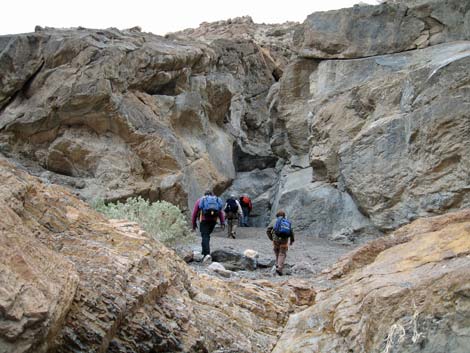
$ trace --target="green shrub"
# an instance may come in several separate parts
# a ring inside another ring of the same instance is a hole
[[[178,207],[166,201],[159,201],[151,203],[139,196],[136,198],[130,198],[124,203],[119,202],[106,204],[101,200],[95,201],[93,207],[98,211],[110,219],[126,219],[137,223],[150,235],[155,239],[162,242],[167,245],[172,245],[186,240],[190,240],[191,233],[184,216]]]

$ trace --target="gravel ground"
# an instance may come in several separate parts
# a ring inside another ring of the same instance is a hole
[[[353,244],[344,245],[299,232],[301,233],[296,233],[294,245],[290,246],[287,255],[285,274],[282,279],[289,276],[293,276],[301,278],[312,277],[337,261],[339,257],[350,251],[357,246]],[[259,254],[260,259],[274,259],[272,247],[272,242],[266,237],[265,228],[246,227],[237,229],[237,235],[236,239],[227,238],[227,231],[222,231],[216,228],[211,237],[211,252],[220,249],[232,249],[242,254],[247,249],[251,249],[256,250]],[[255,271],[238,271],[232,276],[239,279],[240,277],[253,279],[268,278],[272,279],[280,276],[274,276],[271,269],[259,269]],[[203,264],[199,262],[191,262],[189,265],[199,272],[207,272],[207,264]],[[198,232],[194,242],[188,245],[192,250],[201,251],[201,247],[200,243],[201,239]]]

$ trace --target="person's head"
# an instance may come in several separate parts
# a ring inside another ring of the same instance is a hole
[[[286,217],[285,211],[283,210],[278,210],[276,214],[276,217]]]
[[[204,192],[204,196],[214,195],[213,194],[213,192],[211,190],[207,190]]]
[[[229,198],[232,199],[236,199],[236,198],[235,194],[230,194]]]

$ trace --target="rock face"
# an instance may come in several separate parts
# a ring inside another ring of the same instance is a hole
[[[347,59],[364,57],[394,53],[431,46],[447,42],[470,39],[470,19],[468,15],[470,5],[467,1],[453,0],[431,0],[427,1],[390,3],[386,2],[377,6],[355,6],[351,8],[333,11],[315,13],[308,16],[303,26],[295,33],[295,41],[299,48],[299,56],[316,59]]]
[[[2,158],[0,162],[0,203],[3,219],[0,229],[0,307],[3,314],[0,318],[0,352],[191,352],[214,352],[221,348],[239,352],[271,352],[290,311],[294,309],[296,302],[305,306],[306,284],[300,282],[282,286],[266,282],[223,282],[212,277],[195,275],[173,252],[150,238],[133,223],[120,221],[108,222],[62,188],[45,184],[17,169]]]
[[[274,353],[287,352],[354,352],[424,352],[428,353],[449,352],[466,352],[470,343],[470,297],[468,293],[470,280],[470,210],[416,221],[392,234],[372,242],[348,255],[330,270],[328,277],[335,280],[332,286],[317,293],[315,304],[308,309],[291,317],[275,349]]]
[[[325,61],[318,63],[307,79],[311,94],[308,103],[303,97],[288,102],[281,110],[292,126],[287,128],[288,134],[286,145],[295,147],[298,137],[296,124],[305,124],[304,130],[310,131],[309,162],[313,168],[312,181],[325,181],[336,186],[344,194],[349,193],[362,214],[369,218],[374,226],[382,230],[393,229],[415,218],[470,206],[467,171],[470,165],[468,157],[470,125],[467,109],[470,104],[468,86],[470,71],[468,67],[470,42],[456,42],[405,53],[357,60]],[[296,102],[304,105],[305,117],[288,108]],[[306,146],[302,145],[290,150],[302,155],[306,150]],[[305,183],[298,183],[299,188],[306,188]],[[292,64],[303,67],[303,61]]]
[[[417,218],[469,207],[470,202],[468,170],[470,166],[469,154],[470,118],[468,113],[470,68],[469,61],[468,21],[470,10],[468,2],[454,1],[419,1],[408,4],[383,4],[379,6],[364,6],[310,15],[297,34],[303,46],[298,57],[286,68],[277,88],[272,90],[271,107],[273,131],[271,141],[272,151],[286,161],[284,185],[280,184],[271,204],[273,214],[278,198],[281,206],[289,208],[295,224],[308,228],[315,234],[335,237],[334,233],[372,233],[392,230]],[[429,40],[418,45],[413,44],[424,32],[429,31]],[[350,223],[352,228],[331,229],[332,220],[335,225]],[[322,194],[328,194],[326,205],[317,185],[323,185]],[[302,197],[291,197],[292,190]],[[298,212],[307,205],[307,212]],[[343,220],[338,222],[338,212]],[[396,27],[400,18],[400,28]]]
[[[234,180],[236,169],[251,170],[259,166],[264,168],[276,164],[276,159],[269,149],[267,125],[269,114],[264,101],[270,87],[281,74],[272,74],[285,66],[288,49],[264,49],[249,38],[220,38],[209,46],[200,42],[169,39],[132,30],[57,30],[45,28],[35,33],[0,37],[0,79],[0,146],[2,152],[19,160],[33,173],[44,178],[70,186],[81,196],[88,200],[98,197],[107,200],[119,200],[134,195],[141,195],[152,200],[165,199],[186,208],[208,187],[220,193]],[[273,38],[271,42],[294,30],[286,30]]]

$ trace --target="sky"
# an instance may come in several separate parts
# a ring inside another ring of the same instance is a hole
[[[105,28],[114,27],[122,29],[140,26],[144,31],[162,35],[167,33],[184,29],[198,27],[201,22],[212,22],[246,15],[250,15],[256,23],[281,23],[287,21],[296,21],[301,22],[312,12],[349,7],[359,2],[377,4],[378,0],[285,0],[281,1],[253,0],[195,0],[191,1],[171,0],[71,0],[8,0],[1,4],[2,14],[0,24],[0,35],[18,33],[33,32],[36,25],[63,28],[76,27],[80,26],[90,28]]]

